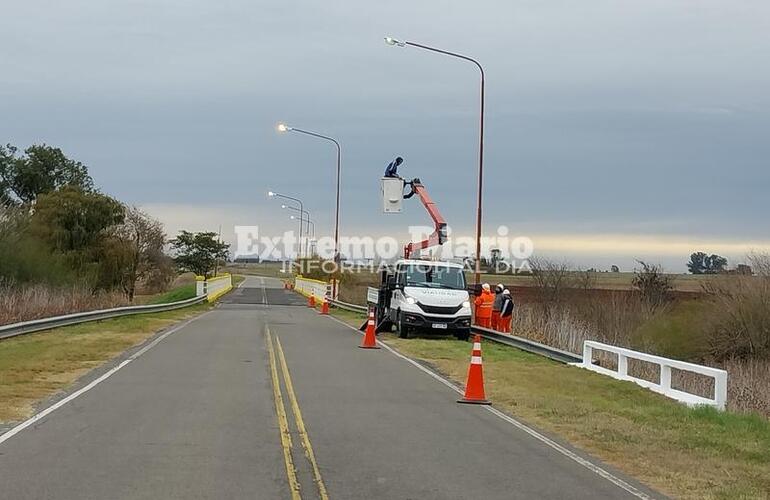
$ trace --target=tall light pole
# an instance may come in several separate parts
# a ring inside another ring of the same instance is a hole
[[[479,284],[480,280],[481,241],[482,225],[482,200],[484,137],[484,118],[485,96],[485,76],[483,68],[478,61],[470,57],[460,54],[413,42],[407,41],[401,41],[388,36],[385,39],[385,43],[392,46],[404,47],[409,46],[462,59],[474,63],[479,70],[481,78],[480,83],[480,126],[479,143],[478,166],[478,183],[477,206],[476,235],[475,283]]]
[[[308,215],[304,220],[306,227],[305,233],[306,237],[305,256],[312,256],[312,245],[309,244],[311,237],[315,242],[315,229],[314,222],[310,219]],[[299,217],[292,215],[291,214],[290,219],[294,220]],[[297,211],[299,210],[293,207],[286,207]]]
[[[339,227],[340,205],[340,182],[341,160],[341,145],[337,140],[331,137],[314,132],[293,127],[280,123],[278,126],[278,132],[295,132],[332,142],[336,147],[337,152],[336,171],[336,197],[335,220],[335,231],[334,238],[335,240],[334,255],[333,259],[335,263],[339,263]],[[333,298],[336,298],[336,279],[332,279],[333,288],[332,293]]]
[[[280,198],[289,200],[299,203],[299,209],[303,212],[303,204],[300,199],[289,196],[271,191],[269,191],[268,196],[272,198]],[[302,219],[300,219],[299,232],[299,236],[297,244],[297,258],[299,258],[301,253],[302,224]]]
[[[305,256],[308,256],[308,244],[309,230],[308,223],[313,223],[310,219],[310,215],[309,211],[294,207],[283,204],[281,207],[283,209],[287,209],[299,212],[305,223]],[[314,224],[313,227],[313,238],[314,236]],[[295,216],[291,216],[292,221]]]

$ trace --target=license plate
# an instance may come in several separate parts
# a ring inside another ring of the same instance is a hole
[[[437,329],[447,329],[447,324],[443,323],[433,323],[432,326],[432,328]]]

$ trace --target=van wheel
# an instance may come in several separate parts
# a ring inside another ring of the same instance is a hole
[[[405,339],[409,339],[409,327],[404,323],[403,316],[399,313],[397,325],[398,334],[399,338]]]

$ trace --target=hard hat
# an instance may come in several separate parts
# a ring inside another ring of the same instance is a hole
[[[490,290],[490,285],[488,283],[484,283],[483,285],[482,283],[482,289],[488,291]]]
[[[504,285],[500,283],[496,285],[496,289],[500,291],[503,291],[504,289]]]
[[[510,291],[508,289],[504,289],[503,292],[504,295],[510,295]]]

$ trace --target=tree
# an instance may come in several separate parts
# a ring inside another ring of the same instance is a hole
[[[716,254],[709,255],[704,252],[698,252],[691,254],[690,261],[686,264],[692,274],[716,274],[724,272],[728,263],[727,259]]]
[[[163,248],[165,244],[165,232],[161,223],[135,207],[124,207],[124,222],[117,226],[111,231],[110,240],[118,244],[120,249],[114,248],[107,254],[116,258],[114,270],[122,275],[118,283],[129,300],[133,301],[138,281],[147,281],[151,279],[156,282],[162,282],[168,280],[169,275]]]
[[[216,232],[203,232],[193,233],[182,230],[175,239],[171,240],[172,247],[177,254],[174,260],[181,271],[193,272],[197,275],[208,277],[218,261],[226,259],[228,253],[229,245],[218,241]]]
[[[705,261],[708,255],[703,252],[696,252],[691,254],[690,261],[686,264],[691,274],[703,274],[705,270]]]
[[[25,156],[17,156],[17,148],[7,143],[6,147],[0,146],[0,203],[6,205],[22,203],[27,204],[34,202],[41,194],[54,192],[66,186],[72,186],[86,192],[93,191],[93,181],[89,174],[86,166],[79,162],[67,158],[61,150],[44,144],[31,146],[25,150]]]
[[[66,186],[57,191],[40,195],[35,205],[32,220],[36,232],[43,239],[49,242],[53,249],[63,252],[77,252],[95,249],[100,239],[106,236],[105,230],[124,221],[124,210],[120,202],[108,196],[94,192],[89,192],[73,186]]]
[[[724,272],[728,262],[726,258],[715,254],[713,254],[707,257],[706,257],[704,262],[705,268],[704,272],[707,274],[716,274]]]
[[[641,269],[635,270],[635,274],[631,284],[639,291],[646,303],[654,309],[663,305],[671,299],[671,291],[673,288],[670,276],[664,274],[661,266],[649,264],[642,261],[636,261],[641,265]]]

